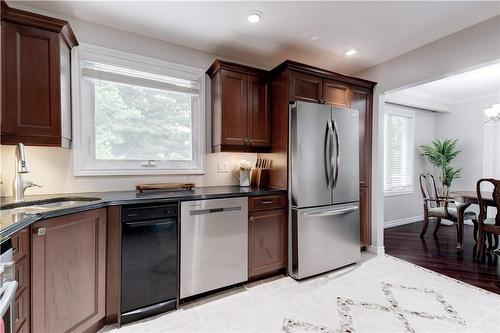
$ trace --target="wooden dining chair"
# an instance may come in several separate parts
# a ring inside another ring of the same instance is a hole
[[[479,207],[480,209],[478,225],[478,246],[477,255],[479,259],[484,252],[485,244],[485,238],[487,235],[491,247],[498,247],[498,235],[500,235],[500,179],[484,178],[478,181],[476,187]],[[482,195],[481,188],[481,183],[491,183],[493,186],[492,199],[497,211],[496,216],[491,218],[487,218],[487,210],[488,206]],[[491,239],[492,235],[495,241],[494,246]]]
[[[458,217],[457,208],[453,205],[454,201],[452,197],[447,197],[439,196],[434,177],[431,175],[420,174],[419,179],[420,188],[423,196],[424,218],[423,227],[419,237],[423,238],[427,230],[430,218],[436,218],[436,225],[433,234],[436,235],[441,224],[441,220],[444,219],[449,220],[454,222],[457,229],[457,238],[460,238],[458,224]],[[475,240],[478,226],[477,221],[477,215],[473,212],[465,212],[463,220],[470,219],[474,222],[474,238]]]

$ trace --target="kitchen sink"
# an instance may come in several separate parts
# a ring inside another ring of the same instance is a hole
[[[21,213],[30,214],[34,214],[45,211],[54,210],[76,206],[83,204],[83,203],[101,200],[101,198],[93,197],[61,197],[57,198],[54,198],[42,200],[30,201],[7,204],[0,207],[1,209],[0,215],[12,215]]]

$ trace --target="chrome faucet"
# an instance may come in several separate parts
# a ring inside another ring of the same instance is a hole
[[[31,181],[25,181],[23,178],[23,174],[29,173],[29,169],[27,165],[26,159],[26,155],[23,142],[18,144],[16,151],[16,172],[13,184],[13,190],[15,197],[16,202],[20,202],[24,201],[24,193],[27,188],[35,186],[40,188],[43,186],[35,184]]]

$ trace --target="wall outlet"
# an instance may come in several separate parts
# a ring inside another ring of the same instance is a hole
[[[218,161],[218,173],[228,173],[229,171],[229,165],[228,161]]]

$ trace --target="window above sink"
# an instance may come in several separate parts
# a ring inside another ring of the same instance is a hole
[[[202,156],[204,145],[204,101],[205,79],[203,70],[99,47],[83,44],[74,50],[73,57],[74,132],[74,172],[75,176],[110,175],[174,174],[202,174]]]

